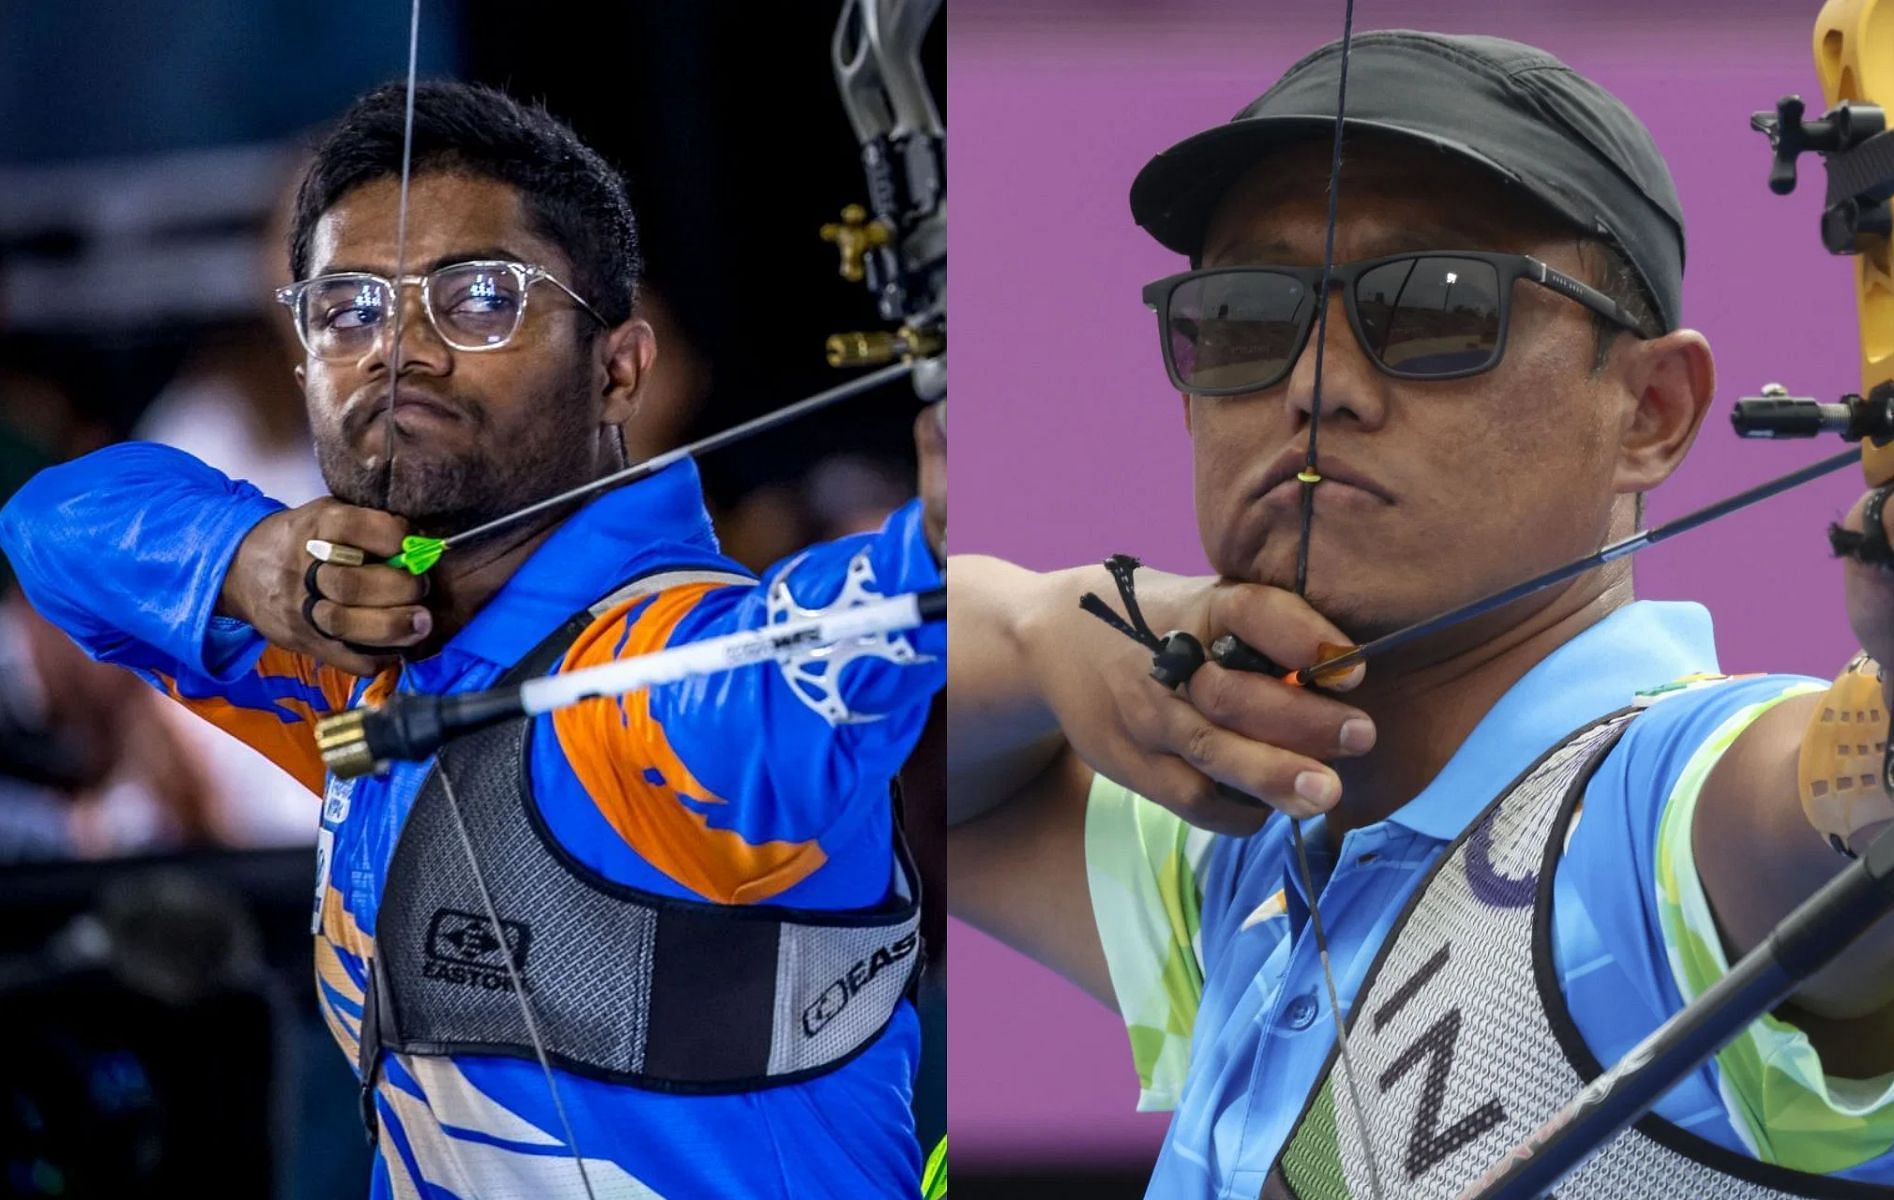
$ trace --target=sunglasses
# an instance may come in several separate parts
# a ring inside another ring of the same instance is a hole
[[[1382,371],[1397,378],[1442,380],[1476,375],[1497,366],[1505,350],[1512,284],[1522,278],[1558,293],[1636,334],[1639,324],[1623,306],[1596,289],[1527,255],[1466,251],[1402,254],[1333,266],[1330,287],[1341,292],[1348,320],[1365,354]],[[1287,378],[1301,354],[1315,320],[1322,267],[1238,266],[1194,270],[1158,280],[1144,287],[1143,300],[1157,314],[1164,361],[1172,383],[1180,392],[1208,396],[1235,395],[1269,388]]]

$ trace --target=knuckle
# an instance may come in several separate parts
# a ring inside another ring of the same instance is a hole
[[[313,577],[318,594],[326,600],[335,601],[345,601],[349,590],[346,576],[332,564],[318,564]]]
[[[1197,722],[1187,733],[1182,749],[1184,760],[1200,770],[1206,770],[1216,762],[1217,730],[1207,722]]]
[[[1221,716],[1227,713],[1231,684],[1230,673],[1207,661],[1185,684],[1184,693],[1193,707],[1208,715]]]
[[[371,623],[373,630],[372,641],[378,644],[395,644],[408,639],[412,634],[411,618],[405,609],[374,609]]]
[[[339,605],[328,599],[319,599],[309,610],[310,624],[313,628],[313,633],[319,636],[334,639],[337,634],[337,623],[343,611]]]

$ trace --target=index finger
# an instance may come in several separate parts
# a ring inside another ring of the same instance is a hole
[[[316,522],[316,535],[319,539],[358,547],[376,557],[387,558],[399,553],[408,530],[407,522],[401,517],[383,511],[338,503],[321,511]]]
[[[1324,657],[1323,646],[1353,645],[1352,639],[1295,593],[1262,585],[1235,583],[1221,585],[1213,591],[1209,608],[1213,637],[1228,632],[1286,668],[1297,669],[1312,666]],[[1359,666],[1328,686],[1340,691],[1354,687],[1365,675],[1365,666]]]

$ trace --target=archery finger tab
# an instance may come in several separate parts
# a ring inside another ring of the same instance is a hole
[[[1226,634],[1214,640],[1210,648],[1211,655],[1219,664],[1227,669],[1280,676],[1284,675],[1284,668],[1233,634]]]
[[[1174,630],[1163,636],[1159,649],[1154,655],[1150,676],[1165,687],[1174,689],[1188,682],[1206,660],[1206,651],[1199,639],[1186,631]]]
[[[305,549],[318,563],[326,563],[342,566],[360,566],[366,561],[366,552],[356,547],[321,539],[311,539],[305,542]]]
[[[1894,818],[1894,802],[1885,783],[1889,729],[1882,689],[1882,667],[1863,652],[1852,659],[1813,711],[1802,740],[1797,763],[1798,784],[1803,811],[1811,826],[1835,851],[1854,858],[1857,837],[1863,830]]]

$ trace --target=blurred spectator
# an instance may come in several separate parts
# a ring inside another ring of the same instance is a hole
[[[208,781],[163,716],[165,701],[115,668],[96,665],[28,607],[8,576],[0,575],[0,861],[103,856],[179,847],[211,840]],[[54,383],[16,368],[0,374],[0,496],[8,495],[40,467],[103,441],[103,430],[81,417],[65,392]]]
[[[328,493],[315,461],[302,394],[292,373],[303,357],[291,324],[274,299],[275,290],[290,282],[287,246],[296,190],[305,159],[291,155],[251,254],[253,270],[247,293],[253,298],[250,314],[202,334],[169,385],[157,396],[135,429],[134,437],[176,446],[228,475],[249,480],[267,495],[294,507]]]
[[[286,246],[302,159],[294,155],[290,170],[275,190],[277,198],[259,232],[252,257],[253,314],[203,332],[169,385],[158,395],[133,432],[135,437],[176,446],[228,475],[247,480],[269,496],[293,507],[328,494],[315,460],[302,394],[292,374],[302,355],[291,326],[274,301],[274,290],[290,281]],[[312,843],[318,822],[315,799],[307,789],[255,751],[179,708],[164,704],[159,718],[197,761],[210,787],[208,826],[218,844],[242,847]]]
[[[877,528],[890,512],[914,495],[915,485],[910,465],[852,452],[831,455],[820,460],[798,481],[763,484],[746,492],[738,501],[714,514],[725,553],[757,570],[798,551],[812,542]]]

